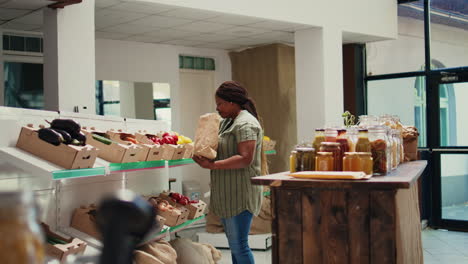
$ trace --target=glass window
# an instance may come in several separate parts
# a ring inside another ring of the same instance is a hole
[[[420,66],[424,64],[424,33],[423,10],[423,0],[406,4],[398,4],[398,34],[397,39],[366,43],[367,66],[367,76],[404,72],[420,71]]]
[[[398,115],[402,123],[405,125],[417,126],[420,134],[418,143],[419,147],[426,147],[426,111],[424,77],[410,77],[408,78],[403,78],[382,80],[368,81],[367,95],[368,97],[368,115],[377,115],[377,116],[385,114]]]
[[[466,98],[468,98],[468,83],[455,83],[451,84],[443,84],[439,86],[439,90],[445,90],[446,97],[441,91],[439,100],[440,108],[440,122],[441,146],[468,146],[468,136],[468,122],[466,122],[468,114],[468,106],[466,103]]]
[[[452,220],[468,220],[468,188],[466,188],[468,183],[468,154],[441,154],[441,183],[442,197],[441,201],[442,209],[442,218]]]
[[[101,115],[105,115],[120,116],[121,111],[120,108],[120,85],[119,81],[109,81],[106,80],[102,81],[96,81],[96,113]]]
[[[439,65],[432,65],[432,69],[437,69],[442,68],[445,66],[449,68],[456,67],[466,66],[468,59],[468,47],[466,44],[468,40],[468,15],[467,0],[430,0],[430,20],[431,38],[430,42],[431,48],[431,57],[443,63]]]
[[[44,92],[43,85],[43,64],[12,62],[4,62],[4,106],[37,109],[44,109],[44,100],[43,96]]]

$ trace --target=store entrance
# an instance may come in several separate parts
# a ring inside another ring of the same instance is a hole
[[[455,69],[450,71],[437,72],[431,79],[428,94],[432,99],[428,108],[430,119],[428,126],[431,130],[429,134],[429,144],[432,151],[433,166],[432,189],[432,209],[434,226],[442,228],[468,231],[468,101],[468,69]]]

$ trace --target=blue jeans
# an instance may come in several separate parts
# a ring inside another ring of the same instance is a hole
[[[254,260],[252,252],[248,244],[248,236],[253,218],[253,214],[246,210],[239,214],[231,218],[221,218],[231,251],[232,259],[232,264],[253,264]]]

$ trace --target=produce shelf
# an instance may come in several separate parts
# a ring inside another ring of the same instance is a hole
[[[273,155],[277,153],[276,150],[268,150],[270,151],[265,151],[265,154],[268,155]]]
[[[55,180],[74,178],[84,177],[97,176],[105,175],[106,171],[104,167],[98,167],[96,168],[75,169],[73,170],[62,170],[52,171],[52,178]]]
[[[158,232],[154,234],[148,234],[146,238],[140,245],[145,244],[149,242],[158,240],[164,238],[168,233],[172,233],[180,231],[186,228],[203,219],[207,216],[203,215],[199,217],[191,220],[189,220],[179,225],[173,227],[165,226]]]
[[[121,163],[109,163],[109,168],[111,172],[124,172],[131,171],[144,170],[153,169],[164,168],[165,166],[165,160],[160,160],[156,161],[145,161],[141,162]]]
[[[179,166],[191,164],[196,163],[190,158],[186,159],[170,160],[168,162],[168,166],[170,167],[174,167]]]

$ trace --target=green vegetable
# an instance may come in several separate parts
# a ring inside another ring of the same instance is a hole
[[[107,145],[111,145],[113,142],[110,140],[104,137],[100,136],[96,134],[92,134],[93,139],[97,140],[98,141]]]
[[[68,243],[58,238],[53,237],[49,236],[47,236],[47,242],[53,245],[58,244],[66,244]]]

